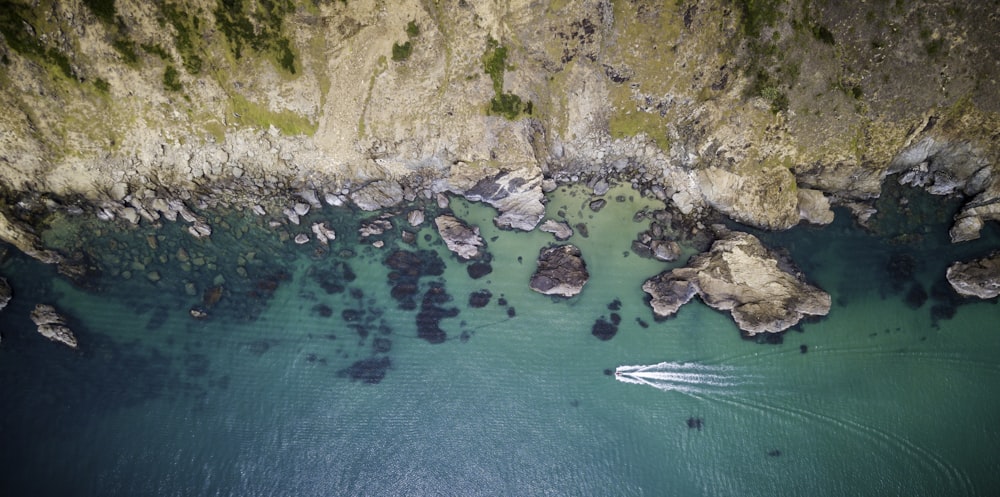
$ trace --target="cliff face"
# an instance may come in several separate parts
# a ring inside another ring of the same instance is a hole
[[[828,202],[849,205],[861,216],[889,173],[939,193],[959,193],[972,198],[952,233],[956,240],[974,238],[984,220],[1000,218],[1000,185],[991,173],[998,156],[1000,53],[996,2],[876,1],[845,7],[836,2],[719,0],[695,2],[580,0],[551,1],[381,0],[318,1],[262,0],[157,2],[6,0],[0,8],[0,161],[0,181],[13,199],[22,191],[85,199],[108,215],[168,212],[151,204],[202,199],[246,205],[282,203],[273,193],[313,192],[331,204],[350,200],[369,210],[440,192],[463,193],[506,210],[505,225],[528,230],[537,223],[544,179],[567,180],[616,171],[645,192],[672,201],[683,213],[695,215],[715,210],[752,225],[781,230],[801,221],[829,222]],[[503,197],[482,196],[484,185],[502,185]]]

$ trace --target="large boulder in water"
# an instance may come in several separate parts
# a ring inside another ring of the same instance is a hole
[[[448,249],[456,254],[461,258],[467,260],[477,258],[481,256],[480,247],[484,246],[484,242],[479,233],[479,228],[475,226],[471,226],[453,216],[447,215],[442,215],[435,218],[435,223],[440,234],[446,244]]]
[[[830,310],[831,298],[826,292],[807,283],[802,275],[787,261],[765,248],[757,238],[749,234],[716,227],[718,239],[708,252],[693,257],[686,266],[667,271],[651,278],[644,283],[643,290],[651,296],[651,306],[658,317],[668,317],[697,293],[706,304],[716,309],[730,311],[739,328],[749,336],[764,333],[780,332],[796,324],[806,315],[826,315]]]
[[[988,299],[997,297],[1000,293],[1000,250],[984,258],[967,262],[956,262],[949,267],[946,272],[946,278],[956,292],[961,295]]]
[[[548,295],[556,295],[566,297],[578,295],[589,278],[589,274],[579,248],[570,244],[549,246],[541,249],[537,262],[537,268],[530,281],[530,288],[534,291]]]
[[[78,346],[77,340],[70,329],[66,326],[65,318],[58,313],[53,306],[42,304],[37,304],[30,316],[32,320],[36,325],[39,333],[50,340],[62,343],[74,349]]]

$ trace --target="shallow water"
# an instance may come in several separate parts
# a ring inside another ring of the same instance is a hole
[[[636,210],[663,206],[620,186],[609,193],[606,208],[592,213],[582,189],[561,189],[550,195],[549,215],[587,224],[590,236],[574,235],[592,275],[582,295],[555,300],[526,289],[539,249],[553,240],[550,234],[503,232],[491,225],[491,208],[452,200],[455,215],[482,228],[493,272],[474,280],[425,222],[413,247],[400,241],[397,226],[381,250],[358,241],[357,224],[377,214],[327,210],[311,214],[290,236],[323,218],[339,232],[328,253],[315,254],[317,246],[286,243],[254,217],[235,212],[213,222],[217,232],[209,242],[195,241],[176,225],[125,232],[60,223],[45,236],[51,240],[88,236],[86,249],[106,270],[86,292],[63,281],[52,270],[14,254],[0,268],[15,289],[15,299],[0,315],[0,494],[5,495],[832,495],[990,495],[1000,484],[1000,429],[993,421],[1000,404],[1000,343],[995,302],[962,302],[935,288],[948,261],[984,255],[1000,238],[992,225],[983,240],[953,247],[945,242],[948,212],[920,207],[940,201],[912,193],[910,209],[924,217],[912,224],[885,205],[875,234],[856,228],[842,211],[832,226],[760,235],[772,247],[783,246],[811,279],[835,298],[830,317],[786,333],[778,345],[742,339],[730,318],[692,301],[671,320],[656,322],[643,300],[641,281],[673,265],[637,257],[628,247],[649,221],[632,221]],[[438,272],[429,252],[411,306],[394,298],[386,256],[398,249],[433,251],[445,266]],[[37,336],[27,316],[35,302],[52,303],[71,317],[82,349],[73,352]],[[663,364],[645,385],[620,382],[607,373],[619,366]],[[605,342],[591,334],[596,319],[612,320],[612,312],[621,317],[616,336]],[[429,315],[446,338],[439,344],[420,338],[416,321]],[[470,307],[469,294],[486,289],[491,295],[485,307]],[[910,295],[916,285],[928,295],[918,308]],[[201,321],[188,315],[193,306],[210,315]],[[405,212],[398,213],[393,224],[405,226]]]

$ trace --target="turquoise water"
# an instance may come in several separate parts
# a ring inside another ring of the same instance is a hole
[[[671,320],[655,322],[639,288],[643,280],[673,265],[630,254],[631,241],[649,222],[632,220],[637,210],[664,206],[617,187],[603,210],[593,214],[580,190],[561,189],[550,196],[549,214],[588,224],[589,237],[574,235],[592,274],[582,295],[554,300],[526,289],[539,249],[553,240],[549,234],[503,232],[491,225],[492,209],[452,200],[455,215],[482,228],[493,272],[474,280],[426,223],[409,246],[394,229],[381,250],[357,239],[357,223],[376,214],[327,210],[309,215],[308,221],[327,220],[339,233],[329,252],[285,242],[253,216],[232,213],[215,221],[212,241],[195,241],[176,225],[119,233],[102,224],[59,223],[46,237],[55,244],[83,236],[82,246],[105,270],[85,288],[71,285],[49,269],[14,253],[0,267],[15,289],[15,300],[0,315],[0,495],[684,495],[831,495],[992,495],[1000,485],[1000,428],[997,424],[1000,339],[996,303],[959,301],[940,289],[942,269],[953,259],[985,255],[1000,239],[993,226],[979,242],[947,245],[946,223],[953,205],[903,191],[889,191],[874,233],[856,228],[842,211],[833,226],[760,235],[769,245],[785,247],[798,265],[835,300],[829,317],[785,333],[780,344],[743,339],[729,317],[692,301]],[[27,315],[36,302],[52,303],[70,316],[82,347],[76,352],[46,341],[34,332]],[[397,250],[423,251],[424,268],[409,303],[392,298],[398,279],[384,261]],[[607,373],[621,365],[658,365],[667,375],[643,385],[620,382]],[[617,335],[604,342],[590,333],[595,322],[620,317]],[[909,217],[896,216],[893,201],[912,194]],[[485,289],[492,295],[484,307],[469,306],[469,294]],[[427,327],[445,334],[420,334],[416,324],[421,314]],[[206,320],[190,317],[192,306],[208,313]],[[392,221],[405,226],[403,209]]]

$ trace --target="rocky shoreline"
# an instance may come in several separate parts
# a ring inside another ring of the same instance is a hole
[[[142,227],[179,223],[194,240],[213,240],[228,229],[214,221],[223,209],[252,213],[290,243],[318,245],[317,252],[333,250],[339,235],[322,222],[300,227],[301,219],[329,208],[386,213],[387,218],[367,220],[365,239],[378,248],[391,217],[413,202],[437,203],[444,210],[451,195],[496,207],[495,224],[502,229],[550,231],[559,241],[574,236],[574,228],[545,217],[545,195],[561,185],[584,185],[593,195],[590,209],[598,211],[611,184],[628,184],[641,196],[662,201],[666,210],[632,243],[634,253],[664,261],[678,259],[682,244],[705,251],[715,238],[706,228],[724,217],[760,229],[783,230],[801,223],[830,224],[834,207],[847,207],[861,224],[870,220],[886,180],[965,199],[949,233],[955,243],[976,239],[985,223],[1000,220],[1000,181],[994,171],[1000,157],[999,57],[1000,37],[980,5],[970,5],[966,21],[955,24],[937,4],[919,1],[893,12],[862,13],[854,9],[777,6],[765,31],[747,28],[750,14],[720,2],[654,7],[575,0],[558,7],[522,2],[501,6],[404,2],[390,13],[366,1],[293,8],[282,31],[296,48],[293,65],[274,65],[267,53],[249,53],[236,68],[220,55],[231,48],[207,18],[197,55],[218,66],[211,78],[188,64],[176,84],[166,85],[158,75],[191,58],[190,47],[164,34],[162,15],[138,2],[115,2],[135,46],[166,40],[158,51],[138,53],[132,65],[123,63],[107,26],[81,4],[52,7],[60,13],[53,22],[16,24],[39,26],[40,32],[5,31],[2,104],[10,118],[1,122],[0,159],[11,166],[0,172],[0,239],[80,282],[95,268],[84,254],[54,251],[41,237],[57,217],[94,217],[117,226]],[[482,239],[459,219],[437,217],[436,226],[460,259],[476,259]],[[406,33],[413,22],[413,59],[388,60],[395,34]],[[933,22],[934,41],[882,28],[913,22]],[[38,53],[59,53],[67,60],[68,77],[54,76]],[[50,51],[24,51],[7,39],[15,34]],[[499,96],[520,104],[510,112],[494,112]],[[800,31],[801,26],[822,26],[829,35],[820,39]],[[744,332],[772,331],[772,326],[747,322]],[[422,213],[408,220],[412,227],[424,222]],[[663,235],[664,225],[671,225],[676,239]]]

